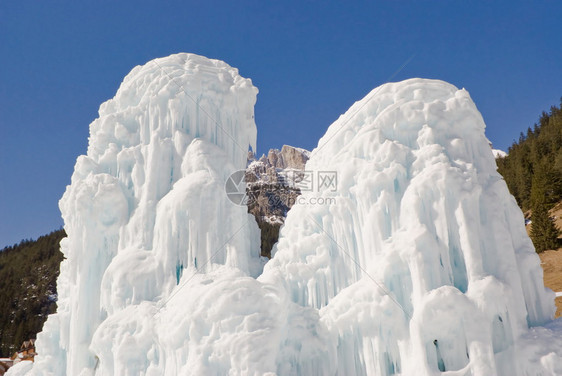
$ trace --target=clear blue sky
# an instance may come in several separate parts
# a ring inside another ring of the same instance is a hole
[[[124,76],[135,66],[154,58],[178,52],[190,52],[223,60],[239,69],[243,76],[251,78],[260,91],[255,111],[258,128],[258,153],[287,144],[312,149],[330,124],[354,102],[385,81],[409,58],[414,57],[392,80],[396,81],[413,77],[439,78],[468,89],[487,123],[487,135],[497,148],[506,149],[521,132],[536,122],[541,112],[556,104],[562,95],[562,5],[560,1],[359,1],[355,2],[281,1],[224,2],[214,1],[153,2],[97,1],[81,5],[54,1],[3,1],[0,8],[0,246],[39,236],[61,226],[58,201],[70,179],[76,157],[86,152],[89,123],[96,118],[99,105],[113,96]]]

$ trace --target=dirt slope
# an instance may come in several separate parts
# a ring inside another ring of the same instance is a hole
[[[549,250],[539,254],[544,273],[544,282],[545,286],[551,289],[555,292],[562,292],[562,247],[557,250]],[[562,202],[556,205],[550,212],[551,216],[554,217],[555,223],[562,230]],[[562,297],[557,297],[555,301],[557,308],[555,316],[557,318],[562,316]],[[524,214],[526,218],[530,218],[532,212],[528,211]],[[527,232],[530,236],[530,231],[532,224],[526,226]]]
[[[557,250],[550,250],[539,254],[544,273],[544,285],[556,292],[562,292],[562,249]],[[555,301],[557,307],[556,318],[560,317],[562,314],[562,297],[557,297]]]

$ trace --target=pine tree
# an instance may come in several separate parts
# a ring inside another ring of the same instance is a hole
[[[59,273],[59,265],[63,258],[62,254],[59,249],[59,242],[66,235],[62,229],[41,237],[35,241],[24,240],[17,244],[0,250],[0,357],[9,357],[21,346],[22,341],[34,338],[41,329],[48,314],[55,312],[56,304],[53,298],[56,294],[56,279]]]
[[[503,176],[510,191],[516,199],[520,207],[525,211],[532,208],[531,191],[532,179],[536,169],[541,162],[548,160],[553,167],[551,175],[556,181],[548,186],[556,188],[549,192],[555,202],[562,200],[562,187],[559,183],[562,178],[562,103],[560,107],[551,106],[549,113],[543,112],[534,126],[528,128],[526,133],[521,132],[518,142],[514,142],[509,148],[507,157],[497,160],[498,170]]]
[[[549,214],[549,210],[554,203],[555,193],[557,190],[556,183],[553,184],[554,178],[552,169],[550,164],[544,162],[539,164],[535,170],[532,182],[531,193],[532,222],[531,233],[531,238],[537,252],[542,252],[549,249],[558,249],[558,238],[560,231],[551,219]]]

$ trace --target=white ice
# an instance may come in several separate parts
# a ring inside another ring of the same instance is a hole
[[[319,310],[320,321],[329,331],[337,348],[336,369],[340,374],[429,375],[445,371],[483,375],[550,374],[541,367],[522,360],[520,340],[529,334],[529,327],[546,324],[554,314],[553,293],[544,288],[539,260],[525,231],[523,216],[499,174],[484,131],[485,125],[468,93],[442,81],[412,79],[402,82],[383,85],[355,104],[330,127],[313,153],[305,169],[316,172],[333,171],[337,173],[337,189],[318,187],[320,192],[304,192],[305,202],[327,202],[323,205],[295,205],[289,214],[277,245],[261,279],[271,283],[287,285],[294,303]],[[548,351],[556,351],[561,352],[552,344]]]
[[[230,172],[245,168],[248,147],[255,149],[256,131],[252,113],[257,90],[226,63],[181,53],[136,67],[126,78],[114,98],[101,106],[99,119],[92,123],[88,154],[78,159],[71,183],[60,203],[68,236],[61,244],[65,257],[58,282],[58,313],[49,317],[36,342],[38,354],[31,375],[336,375],[470,375],[554,375],[562,372],[562,326],[552,319],[554,293],[544,288],[538,258],[525,231],[522,214],[499,174],[484,130],[485,124],[468,93],[442,81],[415,79],[379,86],[331,125],[305,167],[315,175],[315,186],[290,210],[272,258],[261,273],[258,230],[254,219],[227,199],[223,186]],[[319,173],[336,173],[337,185],[320,187]]]

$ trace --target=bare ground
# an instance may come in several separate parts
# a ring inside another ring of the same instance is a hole
[[[544,285],[555,292],[562,292],[562,247],[557,250],[550,250],[540,253],[539,255],[544,274]],[[562,201],[549,211],[551,215],[554,218],[555,223],[559,229],[562,229]],[[555,316],[557,318],[562,316],[562,297],[556,297],[555,302],[557,309]],[[530,236],[530,231],[532,224],[526,226],[527,232]],[[525,214],[525,218],[530,218],[531,213],[528,210]]]
[[[556,292],[562,292],[562,249],[557,250],[550,250],[540,253],[539,255],[544,273],[544,285]],[[557,307],[557,311],[555,315],[555,318],[562,316],[562,297],[556,297],[555,302]]]

